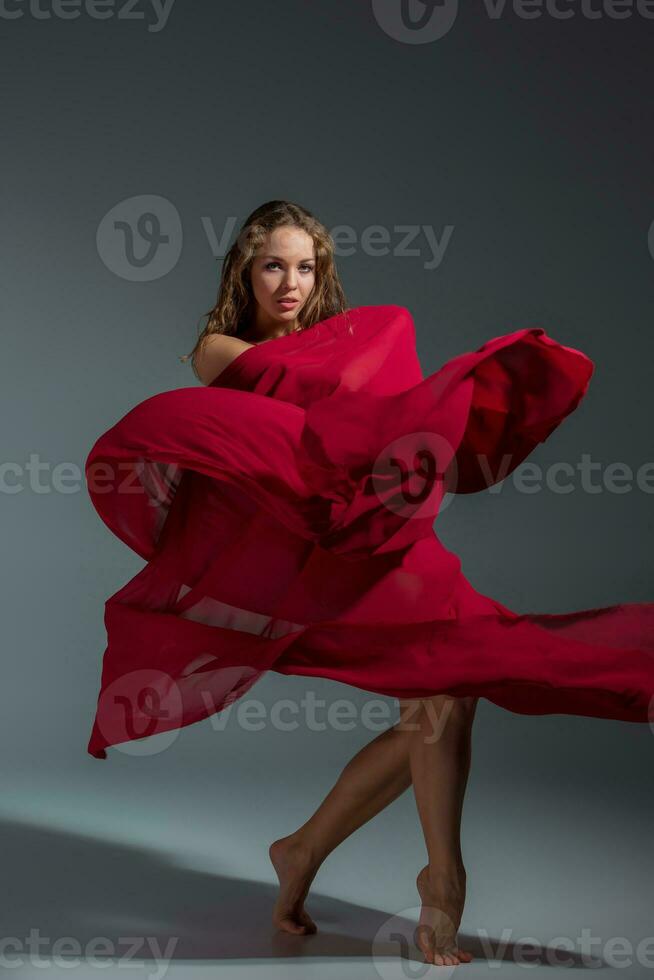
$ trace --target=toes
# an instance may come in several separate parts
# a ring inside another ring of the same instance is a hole
[[[434,954],[433,950],[420,944],[418,944],[420,951],[424,958],[426,963],[430,964],[434,964]]]
[[[437,965],[445,965],[449,966],[454,965],[460,965],[461,959],[456,951],[446,952],[441,951],[433,953],[433,962]]]
[[[306,926],[297,922],[290,918],[285,918],[278,921],[276,924],[279,929],[297,934],[304,933],[306,930]]]
[[[452,949],[447,952],[434,950],[431,946],[417,944],[424,958],[426,963],[442,966],[459,965],[465,962],[470,962],[473,958],[472,954],[457,948]]]
[[[455,948],[446,952],[442,949],[437,951],[432,947],[418,944],[420,950],[424,957],[426,963],[442,966],[460,965],[463,962],[468,962],[473,958],[470,954],[460,951]]]
[[[274,923],[278,929],[296,934],[312,934],[317,932],[317,927],[315,923],[305,911],[298,916],[292,915],[281,916],[274,919]]]
[[[317,931],[317,927],[314,921],[310,917],[306,912],[302,917],[302,921],[305,926],[309,932],[314,933]]]

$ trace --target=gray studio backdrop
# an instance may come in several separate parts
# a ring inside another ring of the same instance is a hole
[[[361,722],[365,691],[269,673],[248,695],[270,708],[281,699],[323,698],[321,721],[334,701],[345,696],[358,708],[354,725],[266,723],[261,730],[235,717],[192,725],[163,747],[139,754],[110,750],[107,762],[86,755],[104,648],[103,603],[144,564],[104,527],[90,504],[83,479],[83,461],[96,438],[136,403],[160,391],[198,383],[178,357],[192,348],[199,318],[214,302],[221,259],[245,216],[266,199],[287,198],[309,207],[338,237],[338,266],[350,305],[400,304],[412,310],[424,373],[500,334],[534,325],[594,358],[596,371],[583,404],[533,456],[544,477],[529,493],[509,478],[496,491],[453,499],[438,521],[439,534],[475,587],[519,611],[556,612],[652,598],[652,312],[654,257],[650,99],[654,22],[646,4],[567,3],[568,18],[549,5],[443,4],[420,26],[431,5],[390,2],[281,0],[66,5],[15,2],[0,15],[5,134],[2,225],[3,309],[3,753],[5,842],[24,882],[9,929],[75,930],[79,908],[100,935],[147,915],[168,888],[184,889],[186,872],[263,883],[272,896],[266,844],[304,822],[355,751],[377,733]],[[618,934],[635,942],[649,933],[653,733],[649,726],[561,715],[525,718],[480,701],[462,835],[470,886],[462,929],[574,938],[586,926],[605,941]],[[393,913],[417,905],[414,879],[426,856],[410,791],[331,855],[314,883],[316,901],[332,899]],[[29,904],[31,856],[47,853],[52,874],[65,876],[75,855],[70,903]],[[150,885],[148,847],[170,855],[170,877],[157,865],[157,888]],[[123,886],[97,896],[94,867],[99,875],[120,867]],[[590,490],[578,470],[585,457],[595,465]]]

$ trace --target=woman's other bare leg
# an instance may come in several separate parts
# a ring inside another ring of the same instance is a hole
[[[428,863],[418,874],[417,885],[423,905],[415,940],[428,962],[438,965],[454,965],[472,960],[472,955],[456,946],[456,937],[465,904],[466,874],[461,851],[460,830],[463,802],[471,762],[471,731],[478,698],[456,698],[441,695],[423,700],[417,729],[410,733],[410,766],[415,798],[427,849]]]
[[[273,914],[273,922],[279,928],[292,933],[316,932],[315,924],[303,907],[310,885],[322,862],[335,847],[399,796],[412,784],[409,760],[409,739],[411,728],[404,719],[417,708],[414,703],[406,716],[402,712],[399,724],[384,731],[364,747],[348,762],[337,781],[313,815],[293,834],[273,842],[268,852],[280,880],[280,890]]]

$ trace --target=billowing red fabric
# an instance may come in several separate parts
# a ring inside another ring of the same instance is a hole
[[[104,759],[107,747],[198,722],[240,698],[267,671],[330,678],[385,696],[476,695],[519,714],[566,713],[649,723],[654,695],[654,603],[630,603],[563,614],[519,614],[475,590],[462,574],[460,560],[440,543],[433,526],[444,493],[475,493],[502,480],[577,407],[587,389],[595,365],[583,352],[561,345],[536,326],[493,338],[475,351],[461,354],[424,379],[418,361],[412,315],[400,306],[356,307],[304,330],[245,349],[212,384],[162,392],[141,402],[96,441],[86,461],[87,486],[94,506],[106,525],[148,564],[105,603],[107,638],[96,717],[87,751]]]

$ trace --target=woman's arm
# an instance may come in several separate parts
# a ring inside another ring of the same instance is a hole
[[[235,337],[221,334],[217,334],[208,337],[206,342],[193,358],[193,365],[196,372],[203,384],[210,385],[228,365],[233,360],[246,349],[254,345]]]

